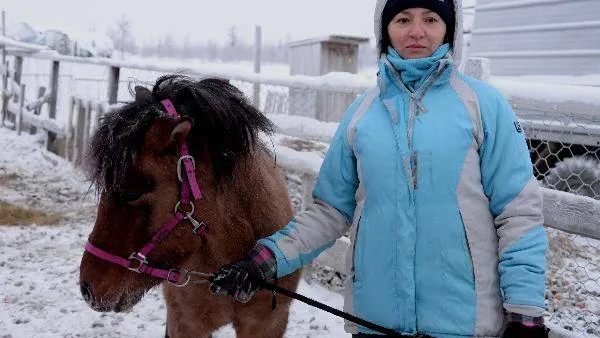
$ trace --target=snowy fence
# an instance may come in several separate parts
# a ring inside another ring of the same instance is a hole
[[[314,104],[313,96],[315,92],[356,95],[374,85],[374,79],[348,74],[333,74],[317,77],[258,74],[222,68],[206,67],[183,68],[179,65],[168,65],[157,63],[123,62],[107,59],[79,58],[47,53],[32,53],[20,51],[13,53],[14,72],[6,65],[1,69],[7,84],[2,87],[4,95],[3,106],[14,121],[13,127],[21,128],[18,116],[47,132],[47,144],[68,159],[77,162],[98,117],[105,113],[110,103],[130,99],[124,78],[133,79],[142,84],[151,85],[158,76],[167,73],[182,73],[197,78],[216,77],[228,79],[248,95],[277,125],[281,137],[277,141],[277,158],[280,165],[295,175],[302,193],[301,204],[305,205],[311,201],[311,191],[322,160],[322,153],[302,150],[326,147],[338,123],[316,121],[308,117],[286,115],[292,105]],[[554,86],[490,79],[483,60],[475,60],[467,65],[467,72],[489,81],[507,97],[516,111],[528,136],[537,175],[544,185],[545,206],[544,213],[549,232],[550,244],[547,305],[549,321],[578,333],[600,334],[600,305],[594,299],[600,296],[600,228],[600,202],[593,199],[600,199],[600,169],[597,164],[600,144],[600,88],[568,86]],[[329,250],[318,258],[318,263],[332,267],[338,275],[344,274],[341,263],[349,243],[348,238],[342,238]],[[35,90],[35,86],[24,87],[17,79],[26,78],[41,79],[50,85],[47,95],[40,85],[34,93],[38,99],[29,103],[24,99],[26,90]],[[49,73],[36,69],[27,75],[22,72],[24,64],[46,62]],[[60,75],[59,71],[75,70],[74,64],[85,68],[87,73],[77,79],[74,75]],[[291,89],[305,91],[304,100],[290,101]],[[572,191],[589,197],[553,190],[547,188]],[[575,156],[585,156],[577,161],[564,161]],[[93,86],[95,94],[89,95]],[[11,94],[20,99],[9,98]]]

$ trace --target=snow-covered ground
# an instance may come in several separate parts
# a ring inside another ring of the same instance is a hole
[[[0,225],[0,337],[162,337],[164,333],[165,310],[160,289],[153,290],[129,314],[96,313],[87,307],[80,294],[78,283],[78,268],[85,241],[92,227],[95,215],[95,196],[89,192],[89,185],[82,173],[60,158],[43,150],[39,138],[27,135],[17,136],[15,132],[0,127],[0,201],[43,211],[50,214],[58,213],[65,219],[57,225]],[[547,317],[549,322],[579,333],[600,336],[600,242],[567,235],[551,230],[548,269]],[[343,331],[342,320],[322,311],[294,301],[291,312],[287,337],[349,337]],[[342,295],[331,290],[339,291],[343,276],[330,270],[311,271],[318,277],[309,284],[303,280],[299,289],[300,293],[337,308],[342,308]],[[294,207],[298,208],[301,202],[301,180],[293,175],[288,175]],[[217,338],[233,337],[233,329],[226,327],[217,334]],[[277,141],[295,149],[307,147],[304,143]],[[315,280],[323,281],[326,288]]]
[[[36,209],[49,213],[61,213],[65,219],[57,225],[0,225],[0,338],[57,337],[163,337],[166,311],[160,289],[153,290],[129,313],[100,313],[92,311],[83,301],[78,286],[79,264],[85,242],[93,224],[95,209],[94,193],[88,194],[89,184],[81,173],[61,158],[45,152],[35,138],[27,135],[17,137],[14,132],[0,127],[0,201]],[[296,301],[292,305],[289,325],[286,337],[348,337],[343,331],[343,321],[325,312]],[[327,289],[317,283],[308,284],[303,280],[298,291],[302,294],[337,308],[342,308],[342,296]],[[233,330],[227,326],[214,336],[218,338],[233,337]]]

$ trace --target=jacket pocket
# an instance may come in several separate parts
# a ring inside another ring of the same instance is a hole
[[[362,260],[362,250],[360,250],[360,246],[358,245],[358,241],[361,236],[359,236],[359,232],[361,228],[362,215],[357,221],[354,228],[354,231],[350,233],[350,237],[352,245],[352,266],[353,276],[354,282],[361,280]]]
[[[475,283],[475,277],[474,266],[473,257],[472,253],[469,239],[469,235],[466,229],[466,228],[462,212],[459,208],[459,213],[462,226],[463,230],[465,234],[465,243],[468,255],[468,257],[471,267],[471,271],[472,281],[474,285]]]

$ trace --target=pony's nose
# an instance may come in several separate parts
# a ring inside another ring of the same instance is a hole
[[[84,299],[87,303],[90,303],[92,299],[92,294],[91,290],[86,282],[81,282],[80,286],[80,290],[82,295]]]

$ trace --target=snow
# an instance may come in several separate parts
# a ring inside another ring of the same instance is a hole
[[[16,136],[15,132],[2,128],[0,132],[0,201],[42,210],[47,212],[64,214],[65,220],[57,225],[0,225],[0,309],[0,337],[163,337],[166,311],[160,289],[154,289],[129,313],[98,313],[91,310],[82,299],[78,286],[79,264],[85,242],[94,222],[96,201],[93,193],[89,193],[89,185],[82,173],[60,158],[43,150],[38,137],[28,135]],[[319,337],[348,337],[343,331],[343,320],[327,313],[294,300],[286,337],[292,338]],[[341,295],[330,291],[317,283],[310,284],[303,280],[297,292],[341,310],[343,301]],[[233,337],[233,330],[228,326],[216,333],[215,338]]]
[[[0,35],[0,44],[4,44],[9,47],[21,48],[30,51],[39,51],[46,50],[49,49],[45,46],[43,46],[36,44],[20,42],[10,38],[3,36]]]
[[[544,75],[533,75],[513,76],[495,77],[499,79],[504,79],[516,81],[520,81],[542,83],[551,84],[549,83],[557,84],[572,85],[587,86],[591,86],[600,87],[600,74],[587,74],[589,75],[575,76]]]
[[[600,107],[600,88],[585,86],[579,86],[562,84],[548,83],[539,83],[514,81],[499,77],[490,77],[490,83],[500,90],[502,94],[506,96],[510,99],[517,98],[524,100],[537,101],[544,102],[550,104],[563,104],[568,102],[572,102],[581,105],[586,105]]]

